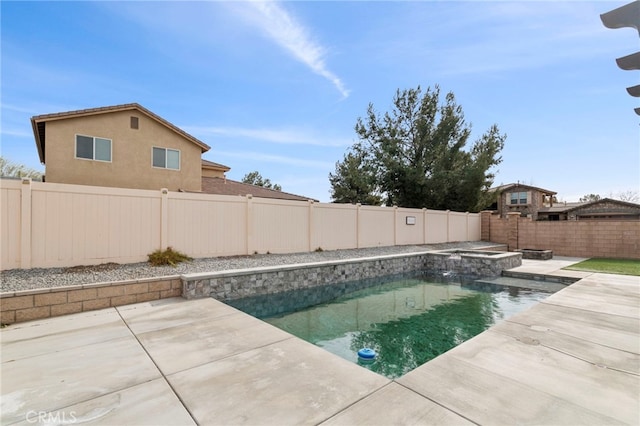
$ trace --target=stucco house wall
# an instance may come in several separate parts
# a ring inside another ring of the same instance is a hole
[[[157,190],[163,187],[173,191],[183,190],[200,191],[202,178],[201,157],[203,149],[177,132],[139,110],[131,109],[88,115],[75,116],[46,120],[46,141],[44,151],[46,162],[45,178],[46,182]],[[100,161],[77,158],[75,148],[76,135],[92,136],[111,140],[111,161]],[[180,152],[180,170],[154,167],[152,163],[152,147],[175,149]],[[131,117],[137,117],[137,128],[132,128]]]
[[[202,160],[202,177],[225,178],[225,173],[231,169],[229,167],[224,165],[205,160]]]
[[[516,185],[501,192],[499,200],[499,210],[501,217],[505,217],[508,212],[519,212],[523,216],[530,216],[533,220],[537,220],[537,214],[540,209],[544,207],[544,193],[536,190],[528,186],[518,186]],[[511,193],[527,193],[527,203],[523,204],[511,204]]]

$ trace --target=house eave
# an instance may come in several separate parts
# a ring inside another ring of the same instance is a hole
[[[135,110],[145,115],[174,132],[200,147],[202,153],[207,152],[211,147],[178,127],[137,103],[128,103],[119,105],[70,111],[40,115],[31,117],[31,121],[35,139],[41,163],[45,164],[46,160],[45,155],[45,139],[46,123],[48,122],[73,118],[118,112],[122,111]]]

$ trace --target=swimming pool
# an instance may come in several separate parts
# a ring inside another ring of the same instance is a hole
[[[392,278],[381,284],[353,291],[332,301],[293,312],[287,312],[261,318],[269,323],[330,352],[390,378],[399,377],[487,329],[494,324],[537,303],[548,296],[549,292],[521,288],[439,282],[433,278],[405,278]],[[358,358],[358,351],[363,348],[375,349],[377,356],[373,361]]]

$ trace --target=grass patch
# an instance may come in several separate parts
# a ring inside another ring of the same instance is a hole
[[[157,250],[152,253],[148,255],[149,263],[154,266],[170,265],[174,267],[179,263],[192,260],[189,256],[174,250],[170,247],[163,251]]]
[[[592,258],[564,268],[563,269],[571,270],[595,272],[640,276],[640,260],[622,259],[614,259]]]

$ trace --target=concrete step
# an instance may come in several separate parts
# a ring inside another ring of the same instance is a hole
[[[528,279],[509,277],[502,276],[497,278],[476,280],[476,283],[503,286],[523,288],[552,292],[556,292],[566,288],[566,284],[558,282],[534,279]]]
[[[563,284],[568,285],[580,280],[581,278],[565,276],[553,275],[541,274],[525,272],[518,272],[510,270],[502,270],[502,277],[517,278],[527,280],[541,281],[554,282]]]

